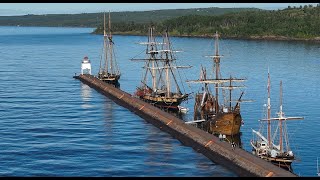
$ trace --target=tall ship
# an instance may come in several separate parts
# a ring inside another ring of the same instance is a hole
[[[146,58],[140,59],[131,59],[137,61],[145,61],[143,74],[140,86],[138,86],[134,95],[139,98],[155,106],[168,111],[178,112],[181,106],[180,106],[182,102],[188,99],[189,95],[188,93],[184,93],[184,89],[183,84],[179,80],[180,84],[179,86],[178,80],[181,79],[178,69],[183,68],[191,68],[191,66],[176,66],[176,57],[175,53],[180,51],[172,50],[172,45],[169,37],[168,30],[166,30],[163,36],[163,42],[156,42],[156,35],[154,26],[151,26],[148,31],[148,42],[139,43],[146,45]],[[183,87],[183,89],[180,88],[180,85]]]
[[[106,31],[106,22],[105,13],[104,16],[104,23],[103,46],[102,53],[100,61],[100,65],[99,69],[98,78],[103,81],[114,85],[119,86],[119,84],[118,80],[119,80],[121,75],[118,67],[114,50],[114,42],[112,38],[111,29],[111,22],[110,11],[109,14],[108,33]]]
[[[220,67],[220,58],[224,56],[219,55],[219,44],[218,42],[219,38],[219,34],[216,32],[214,36],[215,38],[215,55],[206,56],[213,59],[212,76],[215,77],[211,79],[207,78],[207,74],[206,69],[202,66],[200,78],[197,80],[186,81],[189,83],[203,83],[202,92],[195,93],[194,116],[194,121],[201,123],[200,127],[204,130],[210,133],[218,135],[218,134],[227,135],[231,136],[240,134],[240,128],[243,122],[240,111],[240,103],[245,101],[241,99],[245,91],[241,91],[239,98],[235,100],[232,99],[232,91],[236,89],[242,90],[240,89],[246,86],[239,84],[234,86],[234,83],[240,83],[245,81],[247,79],[240,79],[232,77],[226,78],[222,78]],[[223,100],[223,103],[219,102]]]
[[[278,117],[271,117],[271,110],[270,87],[270,75],[268,71],[268,87],[267,85],[268,92],[268,96],[266,108],[267,108],[266,114],[266,118],[261,120],[261,125],[259,131],[252,130],[254,134],[254,139],[251,140],[252,152],[253,154],[274,164],[287,170],[292,171],[291,164],[296,158],[292,151],[290,147],[286,122],[289,120],[300,120],[304,117],[286,117],[283,111],[282,98],[282,81],[280,81],[280,101],[279,112],[277,113]],[[263,135],[265,124],[267,127],[267,131],[266,136]],[[271,122],[275,122],[275,127],[272,133]]]

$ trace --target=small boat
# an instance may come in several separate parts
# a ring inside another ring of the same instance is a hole
[[[109,30],[107,35],[106,31],[105,14],[104,15],[104,31],[103,40],[104,40],[102,53],[100,63],[98,78],[99,79],[107,83],[119,86],[119,82],[118,81],[120,78],[121,74],[116,61],[116,57],[114,51],[114,42],[112,38],[111,29],[111,22],[110,11],[109,14]]]
[[[141,85],[136,89],[135,96],[161,109],[173,112],[184,111],[188,110],[180,106],[182,102],[188,100],[189,94],[183,92],[178,82],[181,76],[180,75],[178,69],[183,68],[191,68],[191,66],[179,66],[175,65],[176,58],[175,53],[176,51],[172,50],[172,45],[169,38],[168,30],[166,30],[163,36],[163,42],[160,43],[156,41],[155,31],[153,26],[149,27],[148,42],[139,43],[145,45],[146,45],[146,52],[147,58],[139,59],[130,59],[137,61],[145,61],[143,76],[141,81]],[[158,45],[163,45],[159,48]]]
[[[291,164],[296,158],[289,146],[288,132],[287,129],[286,122],[290,120],[296,120],[303,119],[303,117],[287,117],[284,115],[282,101],[282,81],[280,81],[280,104],[279,108],[278,117],[271,117],[270,81],[270,75],[268,70],[268,96],[267,105],[264,105],[267,109],[266,119],[261,119],[261,126],[259,131],[252,130],[255,136],[251,141],[252,151],[253,154],[274,164],[287,170],[292,171]],[[276,124],[276,128],[274,128],[274,132],[271,131],[271,122],[275,121],[279,121]],[[262,133],[264,129],[266,123],[267,125],[267,133],[266,138]]]
[[[183,113],[187,113],[189,110],[190,109],[179,105],[178,106],[179,112]]]
[[[241,99],[244,93],[242,90],[239,98],[235,100],[232,100],[232,91],[235,89],[239,89],[246,86],[240,85],[235,86],[233,83],[243,82],[247,79],[240,79],[232,77],[228,78],[222,78],[220,68],[220,58],[224,56],[219,55],[219,50],[218,46],[219,34],[216,32],[214,36],[215,38],[215,54],[206,57],[212,58],[213,62],[213,70],[212,75],[216,77],[212,79],[207,79],[207,73],[205,68],[201,67],[200,79],[196,80],[186,81],[189,83],[200,83],[204,84],[202,88],[202,92],[198,92],[195,96],[194,113],[194,119],[206,119],[201,126],[203,130],[216,135],[220,135],[219,134],[232,136],[240,133],[240,127],[242,126],[243,122],[240,111],[240,103],[245,101]],[[229,93],[225,93],[225,89],[229,91]],[[213,87],[208,85],[213,84]]]

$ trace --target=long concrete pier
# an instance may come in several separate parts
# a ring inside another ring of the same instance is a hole
[[[184,121],[145,102],[135,97],[131,96],[131,94],[125,92],[106,83],[91,75],[81,75],[73,77],[78,79],[114,101],[118,104],[128,109],[160,129],[170,134],[184,145],[192,147],[196,151],[201,153],[214,162],[222,165],[240,176],[272,177],[296,177],[297,175],[274,165],[240,148],[233,148],[228,142],[220,141],[217,137],[191,125],[187,125]]]

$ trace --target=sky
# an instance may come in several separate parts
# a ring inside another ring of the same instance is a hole
[[[302,6],[311,4],[314,6],[319,3],[0,3],[0,16],[24,15],[29,14],[66,14],[89,13],[109,11],[113,12],[126,11],[143,11],[165,9],[177,9],[200,8],[214,7],[225,8],[232,8],[237,7],[241,8],[246,7],[252,7],[269,10],[276,10],[286,8],[289,6]]]

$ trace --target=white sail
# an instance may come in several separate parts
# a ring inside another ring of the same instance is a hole
[[[252,129],[252,131],[256,134],[263,140],[267,142],[269,141],[259,132]]]
[[[278,150],[280,150],[280,145],[276,145],[272,143],[273,147],[274,147]]]
[[[206,91],[204,91],[201,102],[201,108],[204,104],[205,98],[207,94]]]
[[[252,131],[260,137],[263,141],[268,142],[267,138],[266,138],[259,132],[252,129]],[[278,150],[280,150],[280,145],[275,145],[274,143],[270,143],[272,144],[272,147],[274,147]]]

